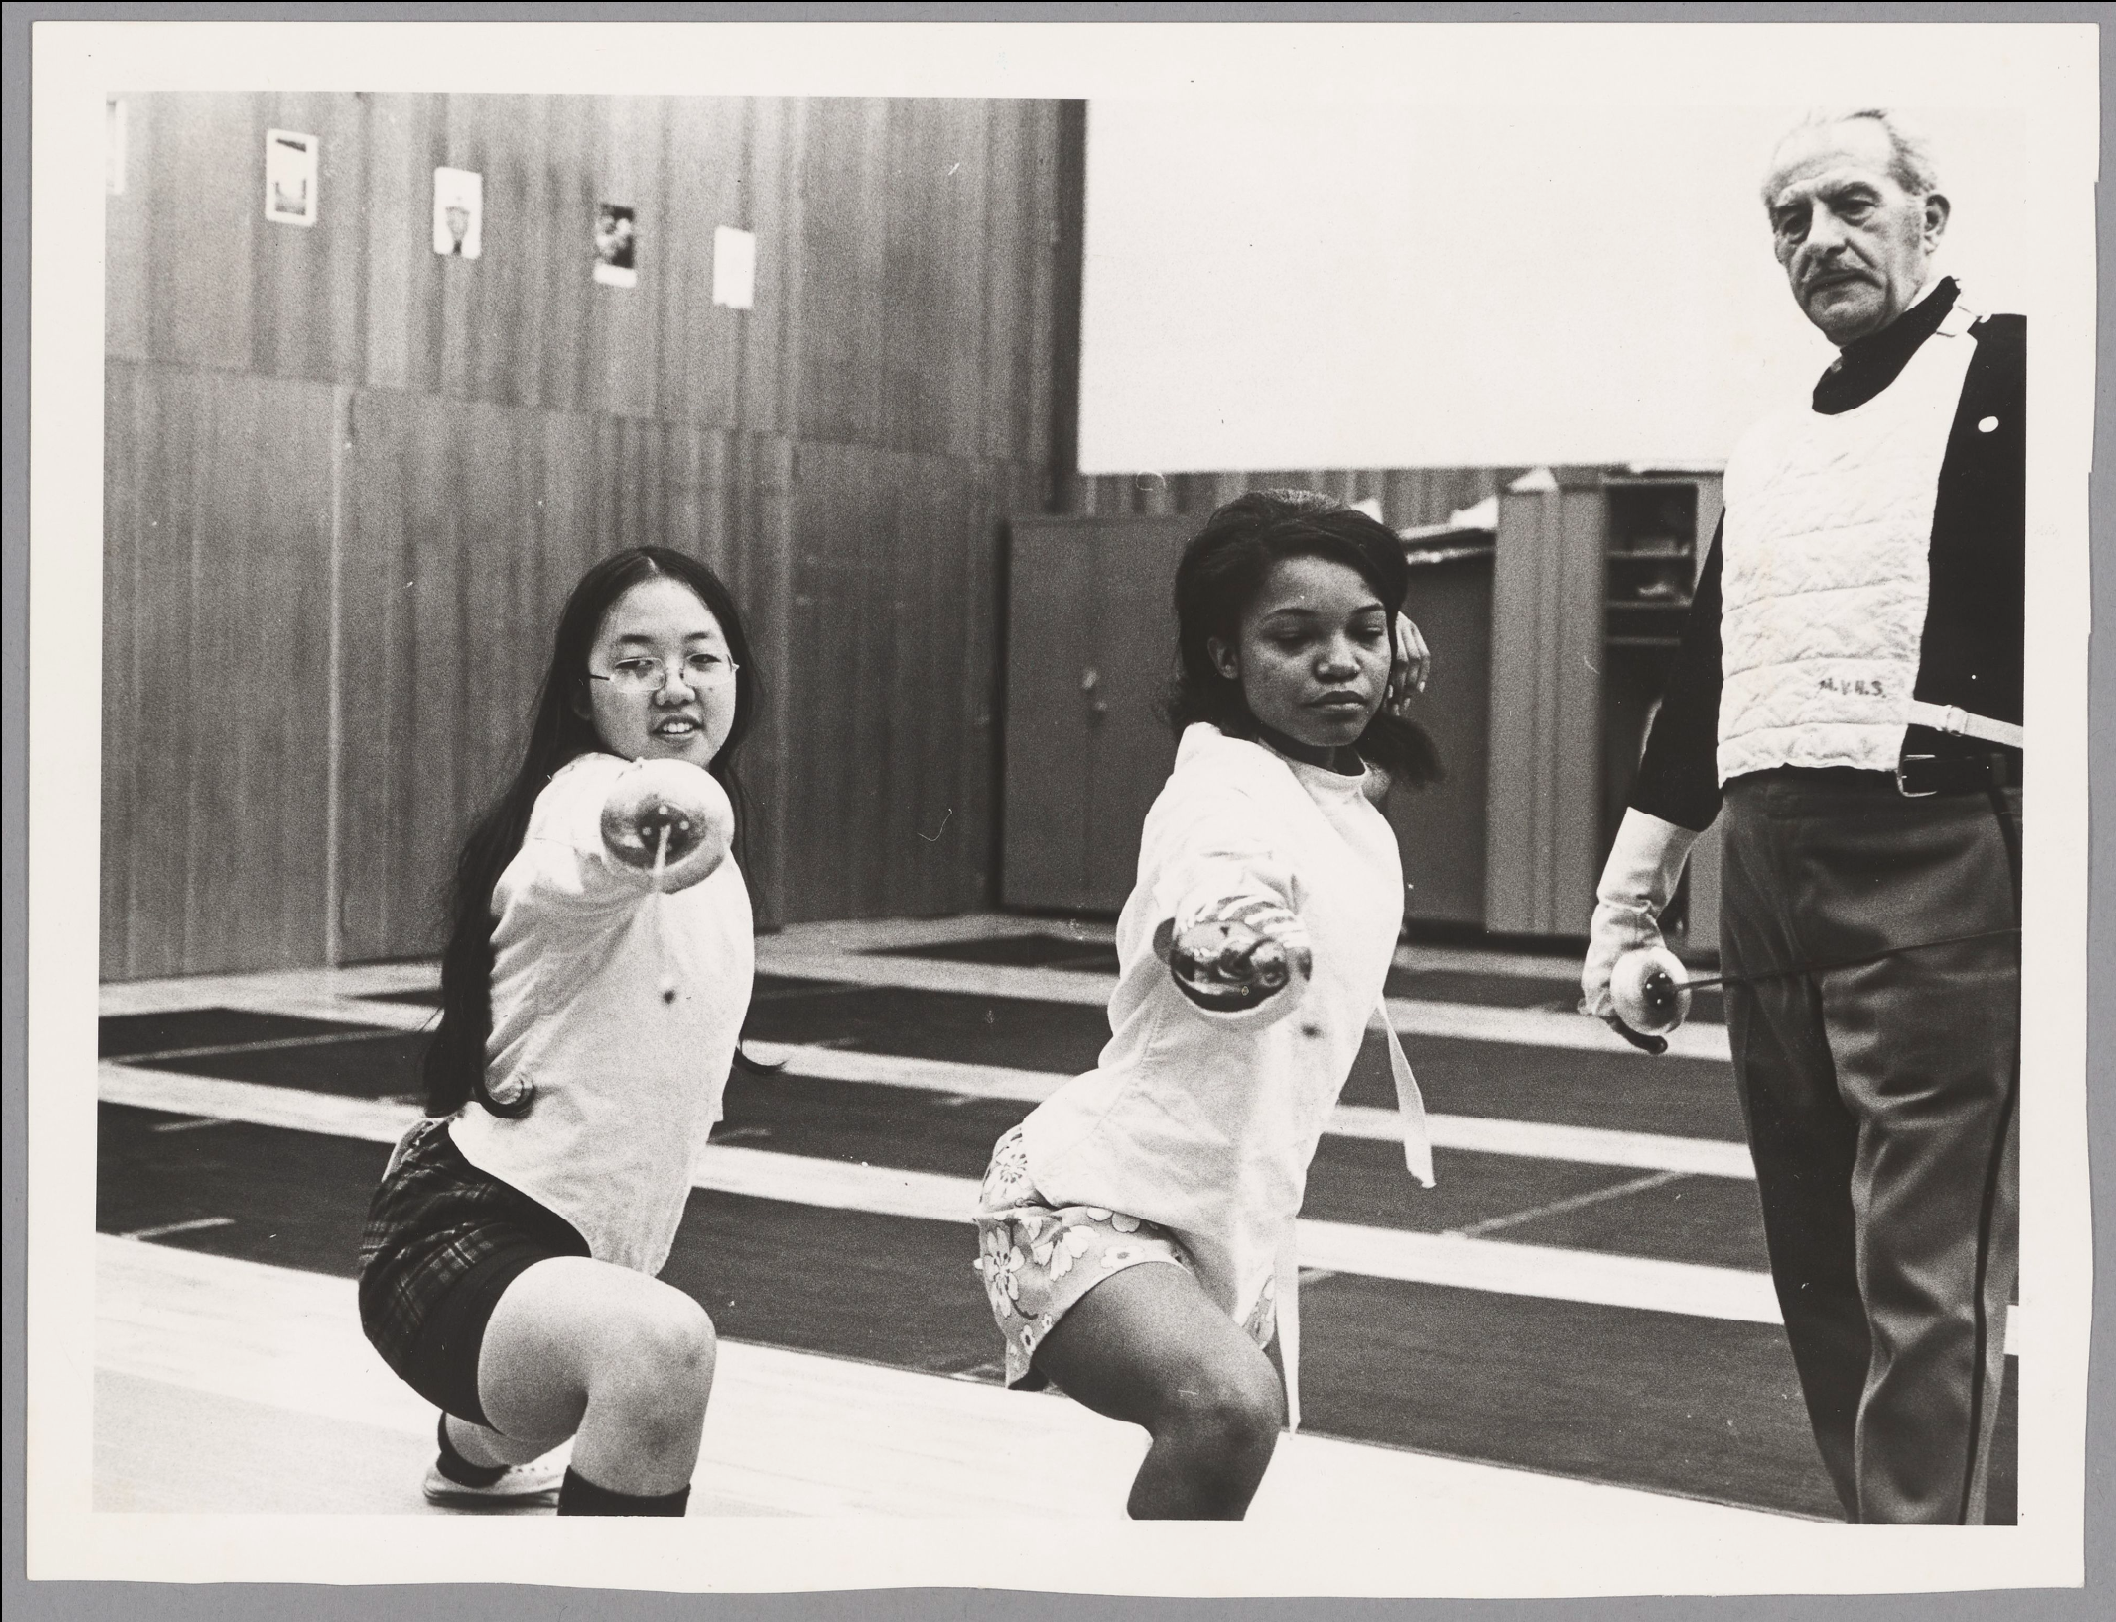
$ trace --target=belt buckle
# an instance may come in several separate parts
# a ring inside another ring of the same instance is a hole
[[[1894,773],[1895,783],[1900,797],[1911,799],[1933,797],[1939,792],[1937,787],[1914,791],[1906,781],[1905,767],[1908,762],[1935,762],[1939,757],[1931,755],[1904,755],[1899,757]]]

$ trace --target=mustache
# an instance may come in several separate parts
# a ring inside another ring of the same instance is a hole
[[[1866,267],[1854,264],[1834,263],[1818,267],[1806,273],[1801,279],[1802,290],[1814,290],[1834,282],[1869,282],[1876,279]]]

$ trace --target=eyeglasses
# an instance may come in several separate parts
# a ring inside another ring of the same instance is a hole
[[[663,661],[657,658],[640,657],[618,660],[610,673],[589,672],[590,679],[608,682],[618,691],[630,695],[659,693],[667,687],[669,672]],[[695,690],[722,686],[734,678],[739,667],[734,661],[719,653],[699,652],[686,656],[681,668],[681,683]]]

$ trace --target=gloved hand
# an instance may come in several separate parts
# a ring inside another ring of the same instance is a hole
[[[1407,715],[1412,698],[1424,691],[1429,679],[1431,660],[1430,650],[1418,627],[1407,615],[1398,612],[1393,629],[1391,669],[1386,688],[1383,708],[1385,713],[1400,717]]]
[[[600,819],[604,846],[620,863],[652,873],[654,889],[676,893],[704,879],[718,868],[730,849],[734,832],[733,809],[724,790],[704,769],[679,760],[645,760],[632,763],[621,773],[607,795]]]
[[[1223,896],[1186,909],[1167,925],[1165,956],[1176,985],[1193,1004],[1210,1013],[1245,1013],[1278,999],[1272,1017],[1292,1009],[1312,976],[1314,954],[1300,918],[1272,896]]]
[[[1582,1012],[1602,1019],[1634,1045],[1653,1053],[1665,1052],[1666,1040],[1634,1032],[1617,1016],[1608,989],[1617,959],[1633,949],[1665,946],[1659,920],[1671,899],[1698,833],[1636,809],[1627,809],[1597,888],[1597,903],[1591,923],[1589,948],[1582,968]]]

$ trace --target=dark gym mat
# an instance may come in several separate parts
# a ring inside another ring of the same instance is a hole
[[[98,1056],[105,1058],[125,1058],[137,1055],[280,1040],[342,1032],[360,1032],[376,1028],[359,1023],[212,1007],[150,1014],[105,1016],[98,1020]]]
[[[382,1030],[298,1047],[237,1049],[194,1056],[128,1061],[139,1068],[177,1072],[350,1097],[421,1102],[424,1096],[420,1068],[430,1034]]]
[[[210,1218],[231,1218],[227,1224],[172,1235],[165,1241],[186,1248],[340,1276],[354,1276],[367,1205],[392,1150],[388,1144],[232,1122],[197,1128],[179,1116],[106,1104],[99,1107],[97,1230],[118,1233]],[[179,1123],[187,1129],[159,1133],[153,1128]]]
[[[1092,940],[1074,940],[1042,934],[1026,934],[878,949],[866,955],[897,956],[998,966],[1047,967],[1082,972],[1115,974],[1120,966],[1114,945]]]

